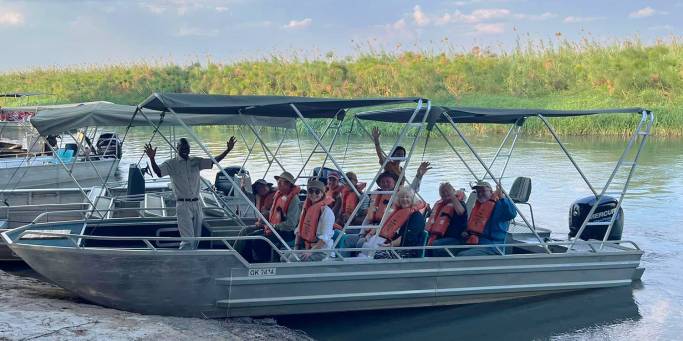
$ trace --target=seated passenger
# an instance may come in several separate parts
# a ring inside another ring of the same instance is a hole
[[[422,246],[424,242],[425,220],[423,214],[419,212],[425,206],[410,187],[402,186],[397,193],[396,204],[377,234],[375,234],[363,244],[362,248],[395,247],[399,247]],[[415,249],[413,250],[398,250],[397,253],[404,258],[418,257],[419,250]],[[392,258],[393,255],[387,251],[377,253],[374,258]],[[370,256],[373,252],[366,252]]]
[[[273,183],[269,183],[264,179],[260,179],[251,184],[247,177],[243,177],[240,184],[244,192],[254,204],[258,211],[262,214],[264,218],[268,219],[274,200],[276,191],[273,187]],[[243,228],[240,232],[240,236],[250,235],[256,231],[262,230],[261,218],[258,218],[255,225]],[[239,240],[235,243],[234,247],[238,252],[242,253],[246,244],[245,245],[246,240]]]
[[[275,176],[279,187],[274,195],[274,201],[269,213],[268,220],[280,236],[286,242],[290,242],[295,239],[294,230],[297,226],[300,214],[300,208],[301,204],[298,195],[301,189],[294,184],[295,180],[292,174],[288,172],[284,172],[279,176]],[[245,245],[241,253],[248,262],[267,262],[272,260],[272,249],[270,245],[264,241],[260,240],[246,240]],[[262,228],[250,234],[253,236],[265,236],[278,247],[284,247],[267,225],[260,221],[256,225]]]
[[[411,186],[415,192],[419,192],[422,178],[427,171],[431,169],[429,162],[422,162],[419,167],[413,180]],[[380,143],[380,132],[378,127],[374,127],[372,131],[372,137],[380,165],[383,165],[386,159]],[[402,172],[402,167],[400,166],[401,160],[389,160],[384,168],[384,172],[388,172],[394,175],[397,180]],[[393,157],[402,158],[406,156],[406,152],[405,148],[401,146],[397,146],[394,150],[391,156]],[[405,178],[401,180],[401,185],[403,185]]]
[[[440,185],[439,190],[440,199],[435,203],[425,229],[429,232],[429,238],[428,245],[434,246],[455,245],[463,245],[465,241],[462,235],[467,226],[467,212],[464,200],[464,193],[461,191],[456,191],[450,183],[446,182]],[[428,251],[431,256],[438,257],[445,257],[449,256],[448,252],[443,249],[433,249]],[[453,254],[463,249],[449,249]]]
[[[334,233],[333,230],[334,216],[332,210],[327,206],[331,203],[332,199],[325,195],[325,185],[318,180],[310,180],[307,186],[307,198],[304,203],[300,219],[295,232],[296,237],[295,246],[297,250],[331,249],[334,243],[332,238]],[[331,255],[321,252],[312,252],[308,253],[299,254],[301,260],[308,261],[318,261],[326,258]]]
[[[342,201],[341,194],[344,186],[340,185],[340,178],[339,174],[335,172],[331,172],[327,178],[328,185],[327,183],[325,195],[331,199],[329,206],[332,210],[335,217],[339,216],[341,213]]]
[[[370,205],[368,208],[366,216],[361,225],[376,225],[380,223],[389,202],[391,198],[391,194],[372,194],[370,197]],[[345,248],[359,248],[375,233],[375,229],[363,229],[359,230],[346,230]],[[377,182],[380,191],[392,191],[396,183],[396,178],[394,174],[389,172],[383,172],[378,178]]]
[[[276,192],[274,188],[272,183],[268,183],[265,179],[258,179],[252,186],[252,192],[254,193],[255,205],[256,207],[263,216],[267,218],[270,214],[270,210],[273,204]]]
[[[472,188],[476,190],[477,200],[470,214],[465,232],[463,232],[463,237],[467,245],[483,245],[504,244],[506,240],[509,223],[517,214],[516,208],[513,202],[507,198],[498,186],[494,193],[489,183],[484,181],[479,181]],[[501,254],[499,248],[493,247],[477,247],[461,251],[457,256],[466,256],[497,255]]]
[[[347,172],[346,176],[351,183],[349,184],[345,184],[342,190],[341,197],[341,208],[339,216],[335,214],[336,219],[335,228],[342,229],[355,209],[359,202],[359,198],[356,193],[352,188],[355,187],[357,192],[362,195],[364,189],[367,183],[359,183],[356,174],[352,172]],[[359,209],[351,223],[351,225],[355,225],[362,224],[363,217],[365,216],[367,210]]]

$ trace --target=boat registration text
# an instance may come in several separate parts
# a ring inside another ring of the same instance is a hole
[[[248,277],[267,276],[275,276],[276,274],[276,268],[257,268],[255,269],[249,269]]]

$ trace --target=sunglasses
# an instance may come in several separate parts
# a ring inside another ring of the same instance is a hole
[[[311,189],[307,191],[311,194],[321,194],[322,192],[321,190],[317,189]]]

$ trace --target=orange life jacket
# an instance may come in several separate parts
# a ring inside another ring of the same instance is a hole
[[[483,203],[476,201],[468,219],[466,232],[470,235],[466,242],[468,244],[472,245],[479,244],[479,237],[484,231],[486,225],[492,214],[496,204],[495,200],[490,200]]]
[[[264,197],[256,196],[256,205],[257,209],[261,212],[272,207],[274,200],[275,195],[276,191],[269,191]]]
[[[357,205],[359,200],[354,191],[353,191],[346,186],[344,186],[341,193],[342,203],[340,215],[349,217],[355,209]],[[358,193],[361,194],[367,183],[358,183],[356,186]],[[339,230],[343,230],[343,225],[335,223],[334,228]]]
[[[284,220],[282,216],[286,216],[289,206],[293,199],[298,195],[300,191],[300,187],[296,186],[293,186],[288,194],[283,194],[279,189],[274,195],[274,200],[269,216],[269,221],[272,225],[280,223]],[[267,236],[271,235],[272,231],[266,226],[264,226],[264,234]]]
[[[345,186],[343,187],[342,194],[342,214],[348,216],[352,214],[358,204],[359,199],[354,191]],[[360,195],[367,184],[365,183],[359,183],[356,185],[356,189]]]
[[[387,204],[391,198],[392,194],[374,194],[371,199],[372,199],[369,207],[367,213],[367,217],[370,224],[376,224],[380,222],[383,216],[387,206]]]
[[[335,189],[333,189],[328,186],[327,187],[325,195],[330,198],[333,199],[330,205],[332,205],[335,203],[337,195],[341,195],[342,191],[346,187],[342,185],[338,185]]]
[[[379,236],[384,238],[390,241],[396,239],[396,235],[399,231],[402,226],[407,222],[409,218],[414,212],[418,211],[418,207],[411,207],[407,208],[395,208],[393,212],[389,216],[387,220],[380,230]]]
[[[450,202],[442,200],[438,200],[435,204],[430,217],[426,225],[426,230],[430,233],[428,244],[432,246],[432,242],[438,238],[443,237],[447,231],[451,221],[455,214],[455,206]]]
[[[303,206],[301,215],[298,226],[299,230],[298,231],[300,238],[304,240],[306,249],[311,249],[311,244],[317,241],[317,229],[319,220],[325,207],[333,200],[327,196],[321,200],[313,204],[310,199],[307,198]]]

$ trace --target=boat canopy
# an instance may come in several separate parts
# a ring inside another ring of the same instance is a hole
[[[133,115],[137,108],[136,106],[123,105],[106,102],[91,102],[71,105],[64,105],[60,107],[45,107],[39,108],[35,116],[30,121],[42,136],[61,133],[82,127],[105,126],[150,126],[148,119],[156,124],[160,123],[162,112],[152,110],[144,110],[144,115],[138,113],[133,119]],[[289,128],[294,128],[296,123],[295,118],[283,117],[263,117],[248,115],[202,114],[189,114],[179,113],[178,115],[183,122],[188,125],[242,125],[248,123],[257,126],[263,126]],[[180,125],[174,115],[166,113],[163,119],[163,125]]]
[[[521,119],[534,116],[555,117],[571,117],[589,115],[624,113],[641,113],[648,110],[641,108],[599,109],[589,110],[566,110],[532,109],[494,108],[464,107],[453,107],[433,106],[430,111],[427,120],[429,130],[435,123],[448,123],[448,119],[442,114],[446,114],[452,119],[454,123],[481,123],[504,124],[512,124]],[[395,123],[407,123],[415,110],[413,109],[391,109],[389,110],[379,110],[360,113],[356,115],[359,119]],[[421,121],[426,111],[422,108],[413,121]]]
[[[297,114],[290,105],[294,104],[305,118],[336,118],[340,120],[344,119],[345,109],[374,106],[418,102],[421,98],[417,97],[399,98],[382,98],[348,99],[283,96],[240,96],[179,93],[155,93],[149,97],[140,105],[142,108],[160,111],[167,111],[171,109],[177,113],[238,115],[240,114],[270,117],[285,117],[298,118]]]

